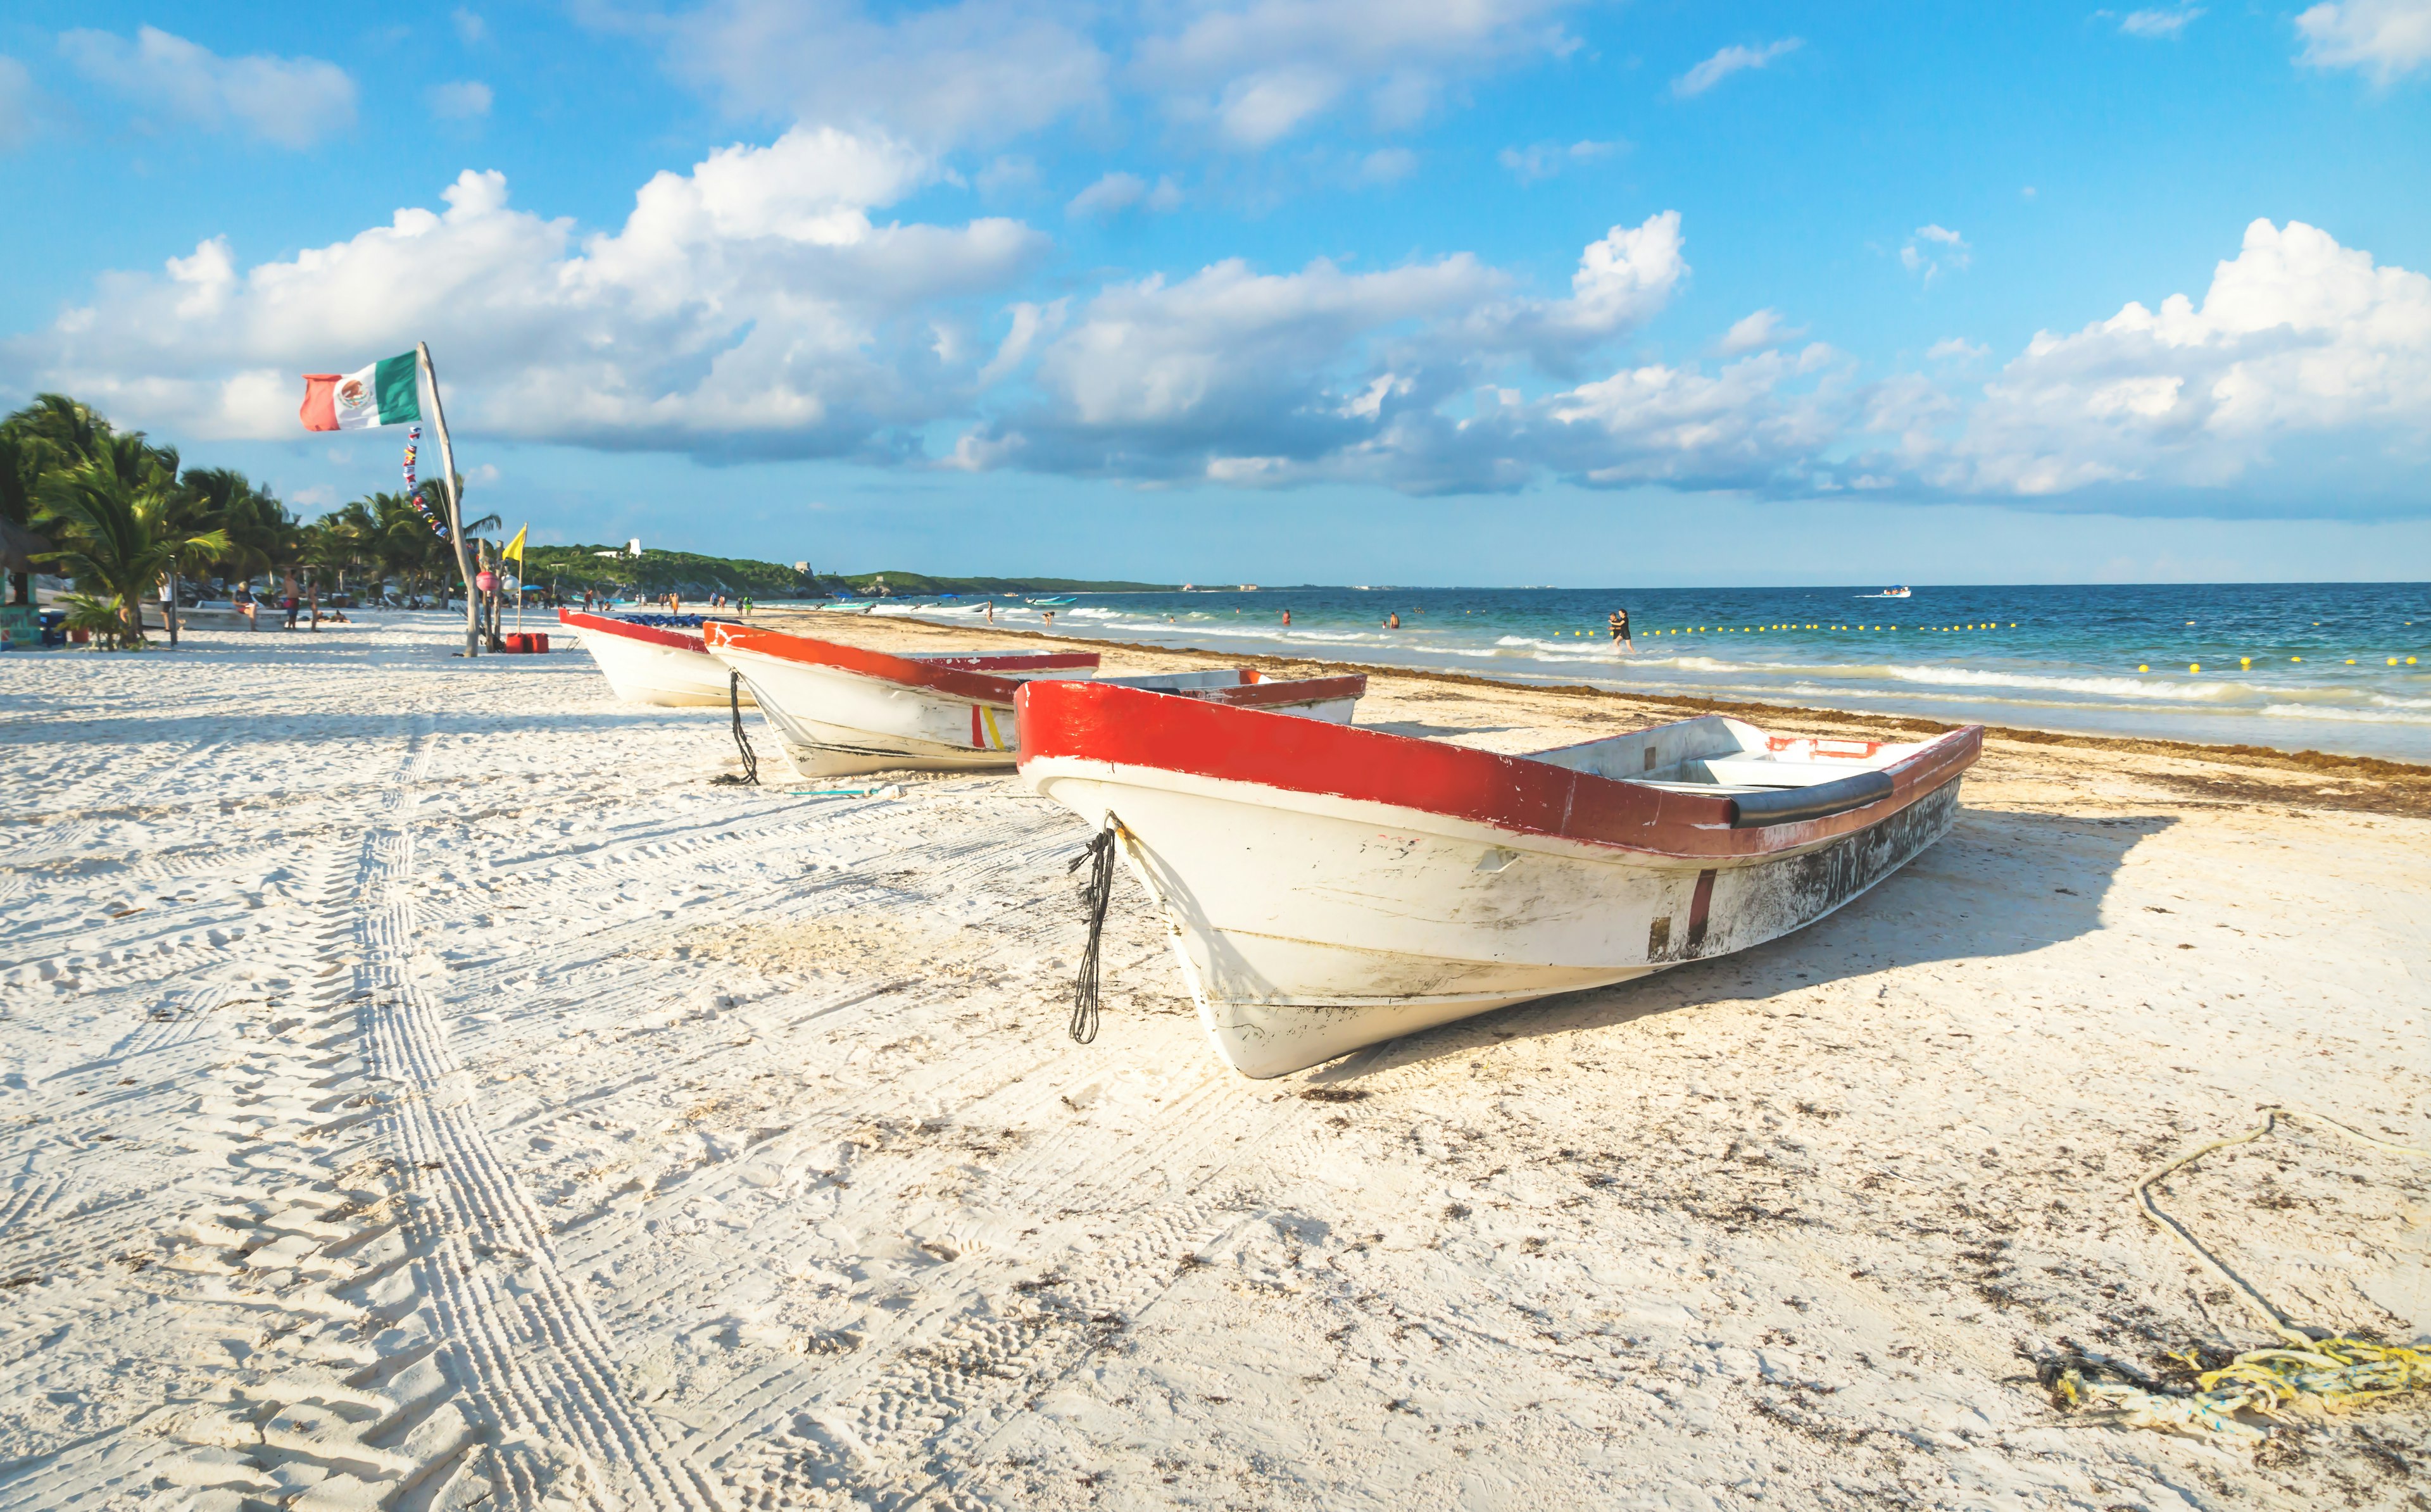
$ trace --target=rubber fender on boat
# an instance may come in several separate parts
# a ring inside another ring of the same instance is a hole
[[[1753,828],[1800,822],[1840,814],[1891,797],[1896,788],[1892,778],[1883,772],[1868,772],[1817,786],[1732,796],[1732,828]]]

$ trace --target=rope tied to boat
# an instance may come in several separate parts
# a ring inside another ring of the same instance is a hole
[[[2256,1289],[2224,1265],[2154,1200],[2151,1188],[2160,1180],[2213,1152],[2252,1142],[2273,1131],[2281,1120],[2300,1118],[2365,1146],[2398,1155],[2431,1156],[2430,1150],[2386,1141],[2311,1111],[2265,1105],[2263,1122],[2246,1133],[2208,1142],[2146,1173],[2133,1192],[2139,1210],[2246,1303],[2286,1345],[2240,1353],[2225,1366],[2197,1373],[2194,1392],[2153,1390],[2154,1384],[2112,1364],[2079,1357],[2047,1366],[2040,1374],[2058,1404],[2128,1426],[2146,1427],[2254,1450],[2268,1441],[2271,1431],[2238,1421],[2238,1413],[2249,1412],[2273,1422],[2287,1422],[2294,1409],[2334,1412],[2402,1393],[2431,1390],[2431,1352],[2322,1330],[2319,1336],[2300,1328]],[[2192,1350],[2179,1358],[2195,1363]]]
[[[760,786],[756,756],[745,731],[740,712],[739,694],[741,679],[739,671],[729,670],[729,706],[732,734],[741,756],[744,771],[741,778],[722,778],[739,785]]]
[[[1089,931],[1078,973],[1068,1030],[1073,1042],[1085,1044],[1093,1041],[1098,1032],[1100,1010],[1100,968],[1102,931],[1113,890],[1115,841],[1122,829],[1119,820],[1109,814],[1104,826],[1067,865],[1067,876],[1087,863],[1092,869],[1078,892]]]

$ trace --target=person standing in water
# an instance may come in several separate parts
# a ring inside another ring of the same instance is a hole
[[[1291,612],[1287,608],[1282,611],[1282,624],[1287,628],[1291,623]]]
[[[1622,653],[1634,653],[1634,646],[1627,609],[1618,606],[1607,619],[1613,646]]]
[[[1400,626],[1400,622],[1397,610],[1388,614],[1388,619],[1383,627],[1391,630],[1398,630]]]

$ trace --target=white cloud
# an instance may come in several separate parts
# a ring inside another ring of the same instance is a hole
[[[130,41],[107,32],[80,29],[62,34],[59,45],[73,66],[91,80],[134,103],[139,109],[157,109],[180,122],[210,131],[232,127],[282,147],[302,148],[353,125],[358,92],[353,79],[338,65],[315,58],[284,58],[268,55],[225,58],[191,42],[146,25]]]
[[[2247,229],[2239,256],[2219,264],[2201,307],[2181,293],[2164,300],[2156,313],[2138,302],[2071,335],[2039,334],[1986,389],[1951,454],[1923,461],[1927,480],[1945,487],[2040,496],[2125,481],[2220,488],[2268,463],[2275,448],[2323,440],[2350,459],[2385,444],[2423,466],[2423,438],[2431,432],[2431,277],[2374,261],[2309,224],[2256,220]]]
[[[1525,149],[1506,146],[1499,155],[1499,162],[1524,185],[1551,178],[1568,166],[1593,161],[1620,150],[1621,142],[1582,140],[1566,147],[1551,141],[1539,142]]]
[[[993,201],[1030,191],[1038,185],[1039,173],[1035,160],[1026,156],[1010,155],[994,158],[975,177],[974,184],[983,197]]]
[[[479,14],[466,8],[459,7],[452,12],[451,21],[461,42],[469,46],[478,44],[487,40],[489,33],[487,23]]]
[[[1903,267],[1911,273],[1919,274],[1928,284],[1944,270],[1963,271],[1970,265],[1972,248],[1960,234],[1935,224],[1918,227],[1909,241],[1903,245],[1899,255]]]
[[[1119,171],[1108,173],[1074,196],[1066,208],[1066,214],[1074,218],[1109,218],[1135,206],[1165,213],[1180,207],[1182,192],[1169,176],[1162,176],[1153,188],[1136,174]]]
[[[1180,6],[1134,44],[1125,76],[1181,123],[1206,125],[1232,145],[1253,149],[1270,145],[1345,108],[1359,109],[1373,128],[1403,130],[1425,118],[1448,88],[1519,58],[1564,55],[1576,44],[1552,18],[1574,0],[1462,0],[1455,4],[1414,7],[1386,0],[1202,0]]]
[[[1935,343],[1927,349],[1926,356],[1929,360],[1962,362],[1973,361],[1989,355],[1989,345],[1970,342],[1963,338],[1953,337]]]
[[[1786,326],[1778,311],[1770,308],[1761,308],[1735,323],[1717,344],[1717,350],[1725,357],[1733,357],[1769,348],[1805,333],[1807,326]]]
[[[37,92],[28,70],[16,58],[0,54],[0,152],[13,151],[25,145],[35,135]]]
[[[1454,440],[1440,407],[1468,392],[1481,367],[1527,357],[1549,369],[1571,366],[1595,346],[1631,329],[1659,310],[1686,274],[1677,212],[1662,212],[1635,227],[1618,226],[1583,250],[1567,298],[1514,297],[1503,275],[1467,255],[1361,274],[1321,259],[1294,274],[1261,274],[1233,258],[1174,283],[1158,276],[1104,289],[1040,357],[1035,377],[1045,402],[1015,421],[981,425],[957,450],[957,466],[1006,465],[1147,477],[1204,476],[1262,486],[1351,474],[1414,488],[1513,486],[1528,470],[1518,462]]]
[[[432,86],[428,93],[432,113],[445,120],[472,120],[487,116],[493,105],[493,92],[487,83],[467,79]]]
[[[2431,62],[2431,0],[2337,0],[2313,6],[2295,18],[2295,25],[2305,42],[2301,61],[2313,66],[2352,68],[2369,74],[2383,86]]]
[[[1001,289],[1036,258],[1044,239],[1014,221],[981,219],[963,227],[874,223],[870,213],[930,180],[928,158],[904,144],[830,130],[796,129],[770,145],[722,148],[683,174],[662,172],[642,188],[622,228],[579,239],[572,224],[513,208],[502,174],[466,172],[446,191],[444,211],[410,208],[349,240],[240,271],[225,240],[210,240],[158,274],[106,274],[89,306],[65,311],[48,330],[8,343],[7,367],[41,385],[83,394],[129,424],[179,428],[197,437],[292,438],[299,373],[353,365],[429,339],[451,386],[451,419],[461,432],[613,447],[666,447],[712,454],[833,455],[901,449],[898,432],[968,405],[975,359],[951,359],[937,332],[962,300]]]
[[[2206,12],[2204,7],[2181,4],[2172,7],[2134,10],[2119,17],[2119,29],[2123,34],[2149,40],[2176,40],[2191,23]]]
[[[753,118],[835,125],[939,146],[966,141],[1002,141],[1103,104],[1111,61],[1086,31],[1086,12],[1012,0],[961,0],[878,20],[853,0],[713,0],[695,11],[637,25],[655,27],[676,71],[724,108]]]
[[[1416,173],[1419,165],[1418,154],[1406,148],[1389,147],[1369,152],[1360,161],[1356,175],[1360,182],[1367,184],[1390,184],[1406,179]]]
[[[1761,69],[1803,45],[1801,38],[1786,38],[1754,48],[1735,44],[1724,47],[1673,80],[1672,91],[1676,97],[1687,98],[1702,94],[1732,75],[1744,70]]]

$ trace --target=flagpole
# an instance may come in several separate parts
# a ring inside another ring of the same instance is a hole
[[[451,447],[437,379],[427,342],[417,342],[416,355],[422,377],[428,389],[432,405],[434,427],[441,449],[444,492],[448,510],[451,542],[466,590],[466,620],[465,657],[478,656],[479,648],[478,595],[465,553],[461,516]]]

